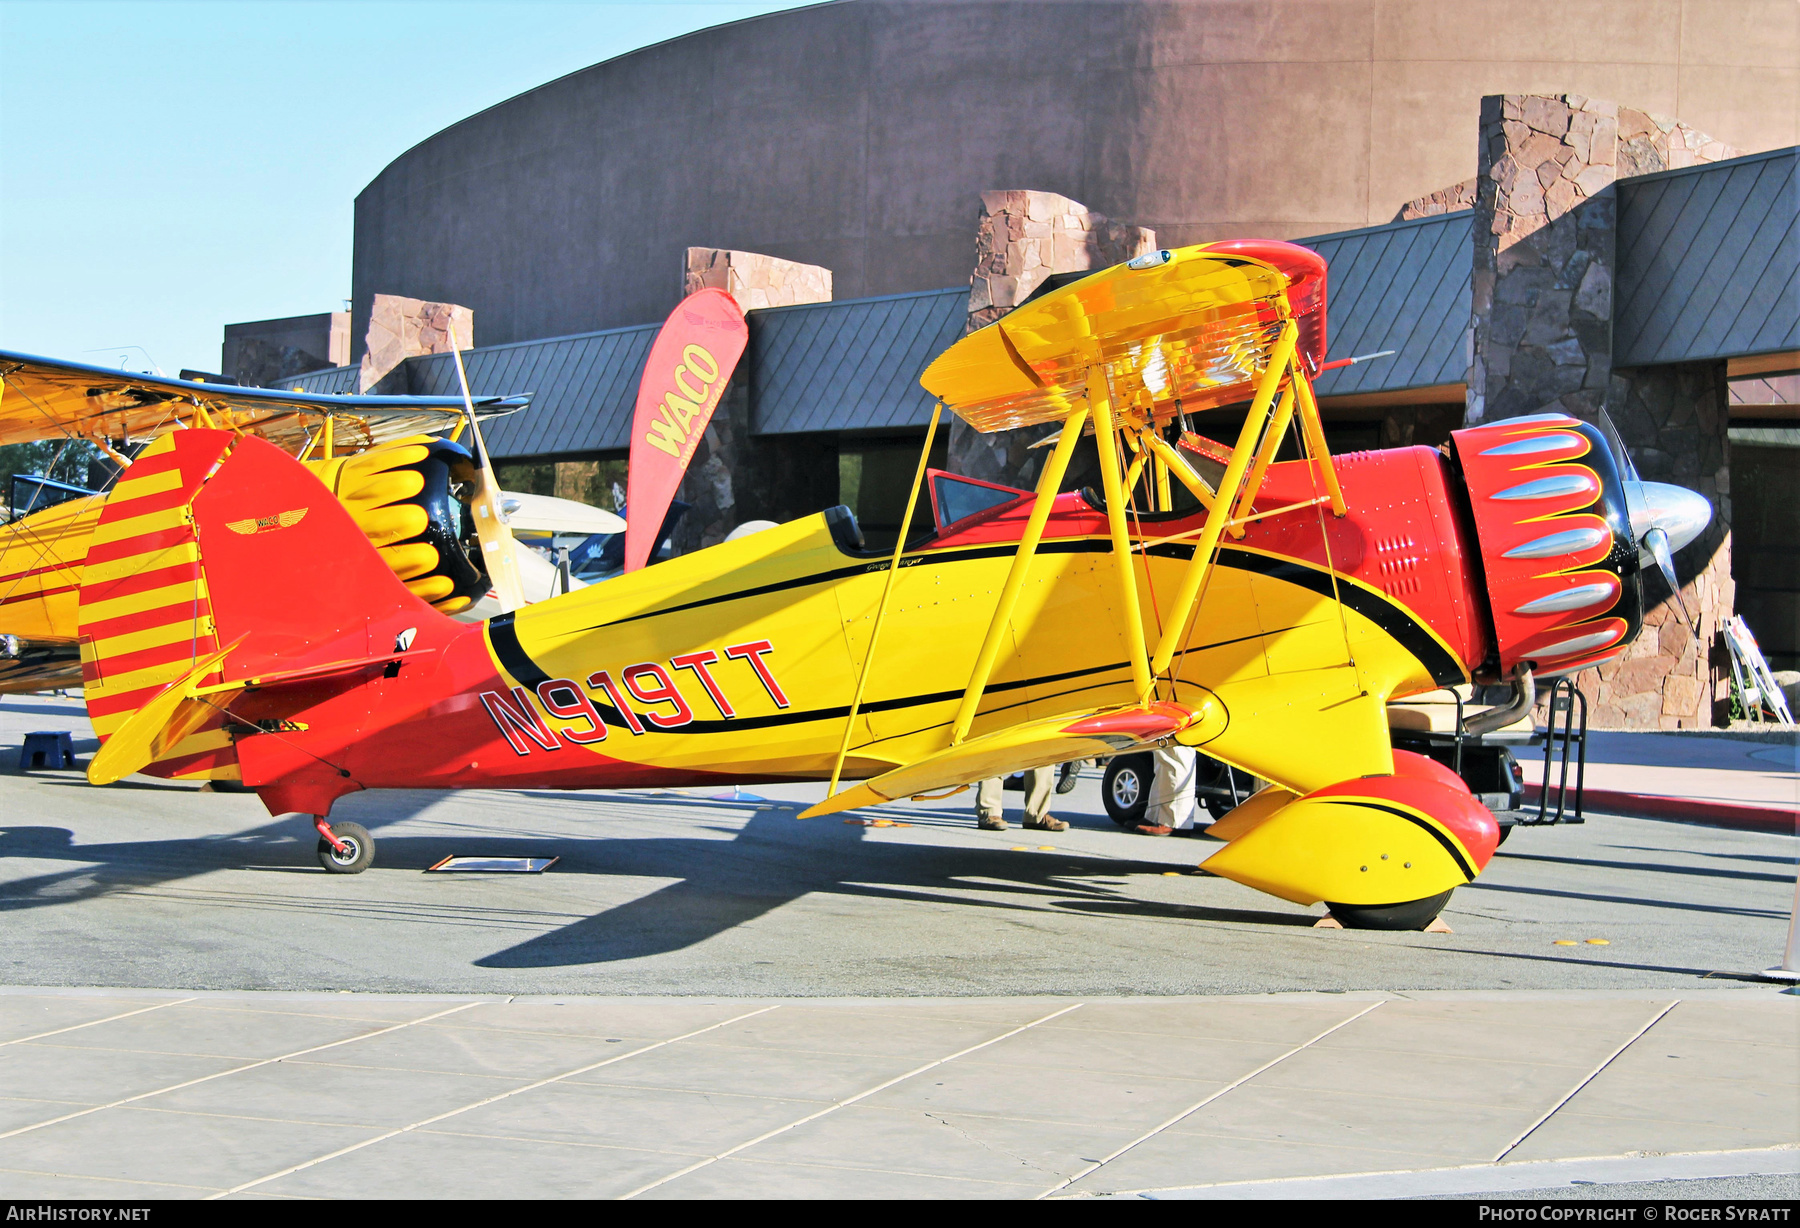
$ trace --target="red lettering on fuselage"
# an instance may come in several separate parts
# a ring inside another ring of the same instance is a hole
[[[519,705],[515,708],[502,694],[491,691],[482,692],[479,699],[516,753],[521,756],[528,755],[531,750],[526,738],[549,751],[558,750],[561,744],[540,718],[525,688],[515,686],[511,690]]]
[[[668,703],[676,709],[670,716],[646,711],[642,718],[659,728],[675,728],[690,723],[693,719],[692,711],[675,686],[668,673],[661,665],[653,662],[643,662],[626,667],[620,672],[626,689],[634,698],[645,704]],[[655,678],[655,685],[650,687],[642,686],[640,680],[647,676]]]
[[[762,658],[773,651],[771,642],[766,639],[727,647],[723,650],[728,658],[748,660],[772,700],[779,709],[786,709],[790,702]]]
[[[626,701],[618,686],[607,671],[602,670],[591,674],[587,680],[589,688],[594,688],[605,694],[627,727],[634,736],[643,734],[645,730],[643,725]]]
[[[529,690],[520,686],[511,687],[512,698],[497,691],[481,691],[480,700],[517,755],[529,755],[534,744],[546,750],[558,750],[564,741],[577,746],[601,742],[608,736],[608,724],[621,724],[635,736],[648,732],[645,722],[655,729],[673,730],[694,722],[693,710],[662,663],[640,662],[621,669],[619,682],[605,669],[589,674],[585,689],[570,678],[547,679],[535,688],[537,702],[549,716],[563,722],[585,722],[561,726],[555,733],[539,714]],[[670,657],[668,667],[693,673],[722,717],[730,720],[739,714],[714,669],[721,662],[719,651],[704,649]],[[790,702],[763,658],[775,650],[769,640],[726,646],[724,657],[747,662],[773,703],[785,710]],[[669,704],[673,712],[636,711],[629,700],[642,705]]]
[[[694,673],[723,717],[728,718],[735,716],[735,711],[707,667],[719,661],[719,655],[710,649],[671,657],[670,664],[675,668],[689,670]]]
[[[604,720],[587,695],[572,679],[551,679],[537,685],[537,695],[548,713],[564,720],[585,719],[591,728],[583,732],[567,726],[560,731],[561,736],[571,743],[586,744],[604,740],[608,736]]]

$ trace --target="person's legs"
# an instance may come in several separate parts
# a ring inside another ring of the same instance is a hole
[[[1053,831],[1067,830],[1067,822],[1051,817],[1048,812],[1052,793],[1057,777],[1057,769],[1053,766],[1026,770],[1024,775],[1026,790],[1025,815],[1025,827]]]
[[[1003,815],[1003,780],[997,777],[982,780],[976,788],[976,810],[979,828],[989,830],[1005,830],[1007,825]]]
[[[1159,748],[1153,752],[1154,769],[1144,823],[1138,830],[1147,834],[1164,835],[1194,827],[1196,805],[1194,792],[1197,755],[1192,748],[1177,744],[1168,748]]]

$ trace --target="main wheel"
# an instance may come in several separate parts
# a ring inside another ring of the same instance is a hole
[[[374,841],[367,829],[353,822],[332,823],[332,832],[345,847],[341,852],[321,836],[318,843],[317,852],[320,863],[327,872],[342,874],[357,874],[368,868],[374,860]]]
[[[1140,753],[1115,757],[1108,764],[1102,780],[1102,798],[1107,813],[1114,823],[1125,829],[1133,829],[1144,822],[1154,762],[1149,754]]]
[[[1367,906],[1327,903],[1330,914],[1348,929],[1407,931],[1423,930],[1435,920],[1451,898],[1454,888],[1436,895],[1418,900],[1388,905]]]

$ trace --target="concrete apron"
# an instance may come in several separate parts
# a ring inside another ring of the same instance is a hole
[[[1325,993],[1160,998],[756,999],[430,996],[79,989],[0,989],[0,1197],[968,1197],[1030,1198],[1107,1195],[1339,1197],[1519,1190],[1567,1182],[1790,1172],[1800,1125],[1800,1002],[1771,987],[1684,991]]]

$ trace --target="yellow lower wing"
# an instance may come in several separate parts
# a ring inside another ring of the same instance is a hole
[[[1126,705],[1072,712],[1027,722],[968,740],[847,789],[804,812],[800,818],[815,817],[958,786],[1017,771],[1098,756],[1109,756],[1143,749],[1166,739],[1215,723],[1224,726],[1223,708],[1209,696],[1194,707],[1160,701],[1145,707]]]

